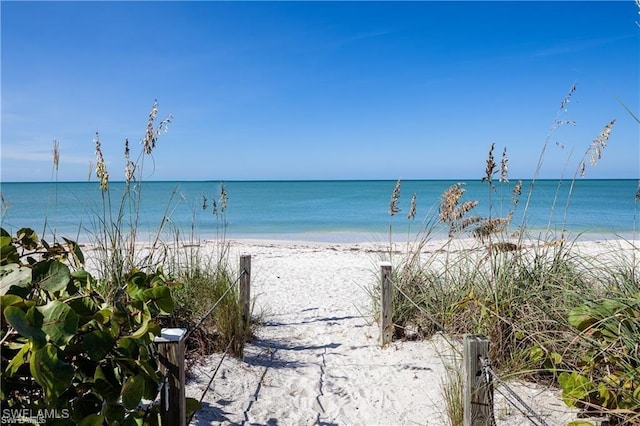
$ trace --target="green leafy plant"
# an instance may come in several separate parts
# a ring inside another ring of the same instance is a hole
[[[602,411],[622,418],[640,421],[640,347],[637,342],[640,331],[640,292],[630,297],[619,297],[588,301],[582,305],[573,308],[568,315],[568,322],[580,332],[579,346],[584,353],[575,371],[561,373],[558,381],[563,390],[563,399],[568,405],[582,407],[590,411]]]
[[[153,401],[157,395],[160,382],[153,341],[160,333],[158,317],[173,312],[174,304],[170,291],[171,280],[160,270],[148,273],[133,269],[122,277],[126,285],[125,296],[115,305],[110,304],[97,291],[97,281],[83,268],[84,257],[78,245],[71,240],[50,245],[30,229],[20,229],[13,238],[2,228],[0,237],[1,257],[0,275],[2,279],[0,296],[2,307],[1,341],[2,357],[2,388],[0,393],[4,408],[35,410],[66,410],[70,418],[57,420],[69,424],[92,423],[127,424],[156,423],[158,407],[152,404],[145,408],[141,404],[144,400]]]

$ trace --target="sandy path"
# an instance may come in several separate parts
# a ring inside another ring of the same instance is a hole
[[[233,245],[233,254],[246,253],[252,255],[252,295],[256,297],[256,314],[262,313],[263,323],[257,330],[257,338],[245,348],[245,360],[225,359],[205,398],[203,407],[191,424],[328,425],[446,425],[440,385],[446,375],[441,350],[449,346],[441,339],[429,342],[397,342],[383,349],[378,346],[378,329],[370,313],[370,300],[366,290],[374,282],[378,257],[363,245],[345,245],[293,243],[240,242]],[[221,356],[212,355],[205,366],[196,367],[187,389],[187,395],[200,399]],[[555,416],[550,424],[570,419],[556,393],[527,389],[535,402],[544,403],[543,414]],[[496,400],[499,424],[530,424]]]

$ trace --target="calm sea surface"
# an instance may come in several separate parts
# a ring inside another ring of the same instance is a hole
[[[145,182],[133,192],[133,199],[140,190],[138,233],[140,239],[150,239],[165,218],[165,237],[179,232],[183,238],[194,232],[197,238],[213,238],[226,220],[228,237],[349,242],[387,239],[390,223],[398,236],[406,237],[408,230],[417,230],[424,219],[437,217],[438,205],[442,192],[457,181],[431,180],[402,181],[399,203],[401,211],[392,218],[388,215],[390,200],[395,181],[372,181],[233,181],[224,183],[228,195],[227,208],[222,217],[220,201],[221,182]],[[634,200],[638,180],[576,180],[567,208],[568,195],[571,181],[539,180],[535,182],[526,214],[526,227],[533,236],[548,228],[557,231],[567,229],[571,234],[597,238],[619,236],[632,237],[637,227],[639,205]],[[2,227],[12,233],[23,227],[30,227],[42,235],[46,223],[46,238],[53,234],[87,242],[98,228],[110,200],[114,221],[122,202],[124,183],[112,183],[104,204],[102,194],[96,182],[58,183],[1,183],[3,201]],[[494,192],[489,191],[486,183],[468,180],[463,200],[478,200],[474,214],[494,217],[507,214],[511,207],[511,189],[515,183],[497,184]],[[524,181],[522,194],[511,225],[513,231],[522,224],[530,186],[530,181]],[[417,198],[417,213],[414,222],[407,219],[411,196],[415,193]],[[130,220],[131,203],[126,202],[122,218],[126,225]],[[213,200],[217,203],[217,215],[212,212]]]

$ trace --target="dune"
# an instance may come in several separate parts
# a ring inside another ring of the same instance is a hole
[[[379,330],[371,309],[371,300],[368,291],[377,278],[380,245],[373,243],[316,243],[287,241],[235,240],[231,242],[231,260],[242,254],[252,255],[251,289],[255,302],[254,316],[261,319],[255,338],[246,346],[243,360],[225,358],[209,388],[210,377],[223,356],[215,353],[193,367],[187,385],[187,396],[203,400],[203,407],[192,420],[192,424],[327,425],[448,425],[442,387],[448,368],[457,368],[454,347],[461,348],[461,341],[450,336],[437,335],[426,341],[395,341],[383,348],[379,344]],[[559,390],[529,383],[507,382],[527,404],[550,425],[566,424],[576,418],[576,412],[561,401]],[[530,425],[528,418],[495,392],[495,417],[498,425]],[[599,241],[589,241],[579,247],[588,253],[603,248]]]

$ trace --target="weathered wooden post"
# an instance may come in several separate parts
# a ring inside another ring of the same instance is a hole
[[[493,387],[487,382],[485,373],[482,367],[482,361],[488,358],[488,353],[489,343],[486,337],[482,335],[465,335],[463,343],[464,383],[464,410],[463,414],[464,420],[464,426],[483,426],[492,424],[493,412]]]
[[[240,301],[242,305],[242,329],[244,333],[250,325],[251,318],[250,317],[251,313],[250,306],[250,291],[251,269],[251,255],[240,255],[240,261],[239,270],[241,274],[239,281],[239,291]]]
[[[380,339],[380,345],[384,347],[391,342],[393,334],[392,311],[392,276],[391,274],[392,266],[390,262],[380,262],[381,274],[381,290]]]
[[[158,350],[160,371],[164,378],[164,382],[161,388],[161,419],[162,425],[167,425],[186,426],[186,418],[185,381],[185,345],[186,329],[182,328],[163,328],[161,331],[161,336],[154,339]]]

